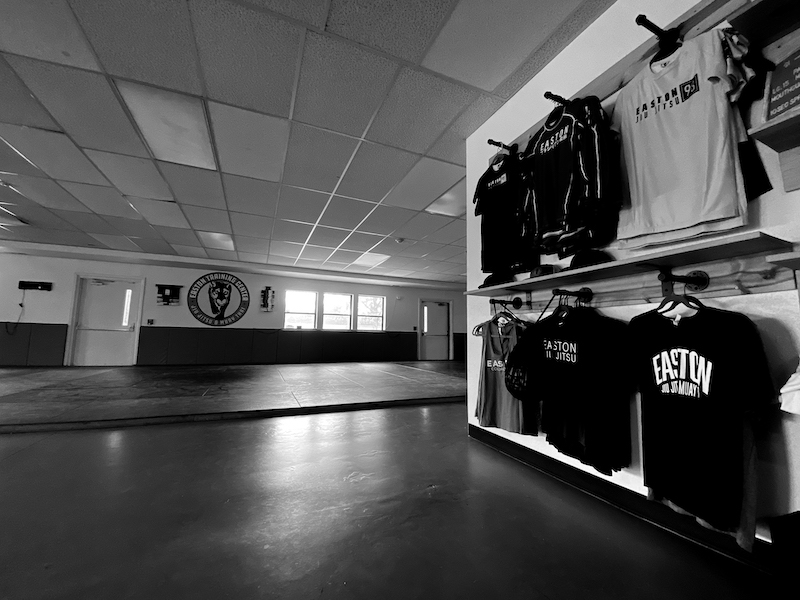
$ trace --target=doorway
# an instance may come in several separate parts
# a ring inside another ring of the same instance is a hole
[[[449,360],[451,353],[451,344],[450,303],[446,301],[422,300],[420,315],[420,350],[419,354],[420,360]]]
[[[142,281],[135,278],[116,279],[97,277],[78,277],[76,308],[73,320],[74,325],[71,364],[75,366],[128,366],[135,364],[135,358],[141,300]]]

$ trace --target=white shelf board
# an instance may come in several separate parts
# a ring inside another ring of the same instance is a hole
[[[800,270],[800,251],[794,251],[796,252],[791,252],[774,255],[770,255],[766,257],[766,261],[777,266],[795,270]]]
[[[675,268],[773,251],[785,251],[793,249],[793,243],[756,231],[743,233],[710,239],[686,245],[676,249],[659,251],[617,261],[596,265],[484,288],[466,291],[465,295],[492,297],[504,296],[516,292],[530,292],[577,285],[595,281],[638,274],[648,271],[656,271],[663,267]]]

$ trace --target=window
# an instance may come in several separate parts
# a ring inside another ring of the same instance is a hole
[[[358,299],[357,330],[383,331],[385,327],[384,320],[384,316],[385,297],[379,296],[373,296],[359,295]]]
[[[316,314],[317,292],[287,290],[285,298],[285,319],[284,328],[290,329],[294,328],[299,329],[314,329],[316,326]]]
[[[323,329],[346,330],[351,329],[352,309],[352,295],[348,294],[334,293],[324,293],[323,298]]]

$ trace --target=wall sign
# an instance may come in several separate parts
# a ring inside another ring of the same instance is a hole
[[[189,289],[187,295],[187,304],[192,315],[198,320],[207,325],[216,326],[226,326],[236,322],[246,313],[250,302],[250,298],[248,290],[244,283],[236,276],[226,273],[209,273],[196,280]]]
[[[769,79],[768,96],[767,120],[774,118],[789,110],[800,107],[800,50],[777,64]]]

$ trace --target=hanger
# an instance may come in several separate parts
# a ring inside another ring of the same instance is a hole
[[[652,64],[666,58],[672,54],[683,45],[679,29],[675,28],[664,30],[653,23],[644,15],[640,13],[635,20],[636,24],[645,28],[654,34],[657,38],[659,42],[659,49],[649,63]]]
[[[490,145],[496,146],[501,149],[494,155],[490,161],[490,166],[500,165],[505,159],[513,154],[516,154],[518,150],[518,144],[507,145],[501,142],[491,139],[486,141]]]
[[[700,310],[704,309],[705,305],[698,299],[685,293],[687,287],[697,290],[705,289],[709,284],[709,279],[707,273],[700,271],[692,271],[686,276],[674,276],[669,268],[662,268],[658,277],[662,284],[662,290],[664,297],[655,311],[661,315],[672,319],[676,326],[681,318],[694,315]],[[674,293],[674,282],[685,283],[684,295]]]

